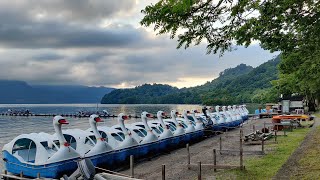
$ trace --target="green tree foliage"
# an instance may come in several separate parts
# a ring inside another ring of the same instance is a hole
[[[110,93],[105,95],[100,103],[117,104],[145,104],[147,103],[154,104],[158,103],[163,104],[205,104],[210,105],[233,104],[248,102],[255,102],[259,103],[270,102],[276,102],[278,95],[271,87],[270,81],[277,79],[277,75],[278,75],[276,67],[279,62],[279,58],[276,58],[263,64],[256,68],[242,64],[241,64],[234,68],[227,69],[220,73],[219,77],[203,85],[189,88],[184,88],[180,89],[172,87],[168,85],[154,84],[153,85],[147,84],[131,89],[121,89],[115,90]],[[264,95],[267,97],[262,98]]]
[[[299,93],[307,96],[309,100],[314,100],[316,96],[320,98],[319,74],[320,64],[319,56],[320,34],[320,4],[319,0],[160,0],[158,3],[147,6],[142,12],[145,16],[140,23],[145,26],[153,26],[155,31],[159,34],[170,34],[171,39],[177,37],[178,43],[178,48],[183,47],[187,48],[192,44],[197,45],[204,41],[207,43],[207,53],[215,53],[219,52],[222,54],[227,50],[232,50],[233,45],[241,45],[248,46],[255,40],[259,41],[262,47],[271,51],[282,51],[282,61],[279,67],[280,71],[279,80],[274,83],[275,87],[282,93],[286,94],[295,93]]]
[[[204,40],[208,43],[207,47],[208,53],[216,53],[220,50],[222,52],[231,48],[234,41],[235,44],[249,46],[253,40],[259,40],[264,48],[274,51],[290,51],[307,43],[306,41],[311,41],[314,36],[319,34],[319,20],[320,14],[318,13],[320,6],[319,1],[313,0],[160,0],[158,3],[147,6],[142,12],[145,16],[140,23],[145,26],[153,26],[155,31],[161,34],[169,33],[171,38],[178,37],[178,47],[184,46],[186,48],[193,43],[197,45]]]

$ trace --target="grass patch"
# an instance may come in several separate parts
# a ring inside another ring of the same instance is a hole
[[[266,149],[273,150],[265,155],[261,157],[247,157],[244,162],[246,169],[245,171],[235,170],[221,171],[216,174],[217,179],[272,179],[272,178],[295,150],[298,147],[310,130],[310,128],[302,128],[300,129],[296,129],[292,132],[288,132],[286,137],[282,136],[278,137],[278,144],[272,144],[266,145]]]
[[[298,165],[297,171],[292,174],[291,179],[318,179],[319,176],[320,178],[320,158],[319,154],[320,150],[320,126],[317,128],[309,142],[307,144],[303,156],[299,161],[297,167]],[[320,117],[320,113],[315,115],[319,118]]]

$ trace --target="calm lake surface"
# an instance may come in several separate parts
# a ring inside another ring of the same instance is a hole
[[[18,110],[23,110],[27,109],[34,113],[66,114],[74,114],[80,111],[97,111],[107,110],[111,114],[117,115],[122,112],[128,115],[140,115],[141,112],[146,111],[150,113],[156,114],[160,110],[164,111],[168,113],[174,108],[180,112],[185,109],[188,110],[194,109],[201,110],[201,106],[197,105],[177,105],[155,104],[157,105],[149,104],[136,104],[132,105],[108,104],[61,104],[0,104],[0,112],[4,112],[9,109]],[[9,142],[18,135],[23,134],[44,132],[52,134],[55,132],[52,125],[52,117],[33,117],[35,116],[27,117],[5,116],[0,116],[0,145],[1,151],[4,144]],[[89,128],[88,118],[76,118],[66,117],[70,124],[63,127],[65,129],[74,129],[78,128],[84,130]],[[116,118],[107,118],[100,125],[112,126],[117,123]],[[247,105],[250,112],[253,112],[253,109],[256,109],[257,105]],[[135,119],[133,118],[125,123],[130,123],[140,121],[140,119]],[[2,152],[0,155],[1,160],[0,167],[1,173],[3,169],[2,156]]]

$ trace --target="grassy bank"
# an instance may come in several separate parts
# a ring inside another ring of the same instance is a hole
[[[272,179],[272,178],[295,150],[298,147],[310,130],[310,128],[303,128],[301,129],[297,129],[292,132],[288,132],[286,136],[282,136],[278,137],[278,144],[270,144],[266,146],[267,154],[263,156],[259,157],[253,157],[247,156],[244,163],[246,170],[244,171],[237,170],[221,171],[216,174],[217,179]]]
[[[292,173],[291,179],[314,179],[318,177],[320,177],[320,158],[319,154],[320,150],[320,125],[313,134],[312,138],[307,144],[306,150],[304,152],[303,157],[299,160],[297,165],[298,167],[296,172]],[[317,114],[317,117],[320,118],[320,114]]]

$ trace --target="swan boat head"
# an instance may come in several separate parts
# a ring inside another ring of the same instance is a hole
[[[161,139],[168,138],[173,136],[173,134],[170,129],[170,125],[169,124],[165,124],[163,120],[164,116],[165,118],[166,116],[165,112],[161,111],[158,111],[157,113],[157,117],[160,123],[163,128],[163,132],[160,135],[159,139]]]
[[[181,135],[185,133],[183,126],[176,120],[177,116],[179,113],[175,110],[171,110],[171,117],[173,122],[175,123],[176,129],[173,133],[174,133],[174,137],[175,136]]]
[[[141,113],[141,118],[144,125],[144,127],[147,132],[147,133],[146,137],[144,137],[141,143],[147,143],[151,142],[159,140],[158,139],[158,138],[152,131],[152,130],[147,122],[148,118],[153,118],[152,114],[149,113],[145,111]]]
[[[117,148],[118,149],[129,147],[133,146],[138,145],[137,139],[136,141],[132,136],[131,132],[128,131],[124,124],[124,121],[129,119],[129,117],[123,113],[121,113],[118,115],[118,119],[119,125],[122,131],[123,132],[125,137],[123,141],[121,142]]]

